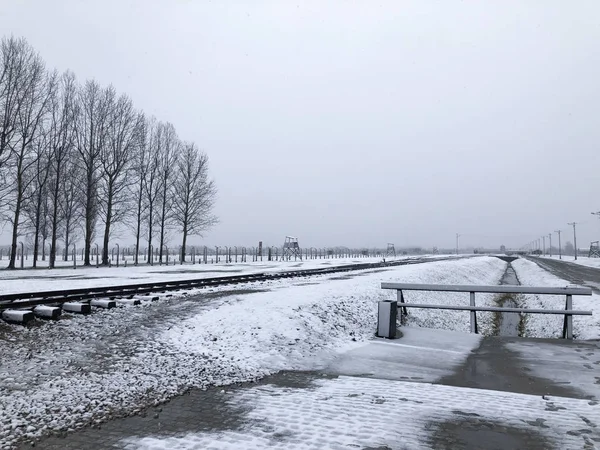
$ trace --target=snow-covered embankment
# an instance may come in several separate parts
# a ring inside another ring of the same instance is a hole
[[[24,439],[99,423],[117,415],[134,413],[144,407],[167,400],[189,388],[229,384],[258,378],[282,369],[315,369],[326,363],[329,355],[359,345],[373,336],[376,325],[376,305],[379,300],[395,298],[395,292],[380,289],[381,281],[451,284],[497,284],[507,264],[494,257],[479,257],[396,267],[385,270],[272,282],[256,287],[270,290],[251,293],[223,288],[201,290],[190,294],[211,295],[192,300],[170,298],[138,307],[97,312],[87,317],[75,317],[42,324],[37,327],[12,329],[0,349],[0,374],[4,381],[0,388],[0,447],[13,445]],[[468,332],[470,318],[467,312],[412,310],[409,317],[412,324]],[[456,294],[415,292],[406,294],[408,301],[426,301],[434,303],[468,304],[468,294]],[[478,304],[486,304],[485,296],[478,296]]]
[[[590,296],[573,296],[573,308],[579,310],[592,310],[593,316],[573,316],[573,334],[576,339],[600,339],[600,295],[594,294]],[[572,284],[567,281],[557,277],[527,259],[520,258],[512,263],[520,282],[524,286],[565,287]],[[562,337],[564,315],[529,314],[526,319],[525,326],[525,337],[552,338]],[[524,306],[528,308],[557,309],[565,309],[565,296],[557,295],[522,295]]]
[[[373,336],[376,324],[376,303],[381,300],[395,298],[396,292],[379,289],[382,281],[437,284],[498,284],[507,264],[494,256],[458,260],[398,267],[393,270],[308,286],[295,286],[229,300],[208,311],[190,318],[166,332],[159,338],[182,352],[207,357],[226,356],[237,370],[247,376],[270,373],[282,369],[312,369],[319,360],[314,357],[319,350],[339,351],[353,345],[353,341],[363,341]],[[427,327],[469,332],[469,313],[462,311],[443,311],[424,309],[410,309],[408,324]],[[407,292],[405,296],[408,302],[469,305],[469,293]],[[481,313],[478,318],[483,332],[491,327],[492,315]],[[493,295],[478,294],[477,301],[478,305],[493,305]]]

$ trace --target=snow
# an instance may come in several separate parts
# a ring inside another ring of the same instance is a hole
[[[582,256],[578,255],[578,259],[576,261],[573,256],[569,256],[563,255],[561,260],[568,262],[584,266],[596,268],[600,268],[600,258],[591,258],[586,256]],[[554,255],[552,256],[539,256],[542,258],[560,259],[558,255]]]
[[[304,279],[276,281],[190,291],[187,296],[160,295],[157,303],[141,297],[143,305],[99,310],[86,317],[65,314],[61,320],[28,328],[0,324],[0,338],[6,342],[0,349],[0,379],[0,446],[13,444],[25,436],[33,437],[55,431],[77,428],[111,418],[116,414],[131,414],[148,405],[158,404],[190,388],[223,385],[256,379],[281,369],[307,369],[323,367],[330,358],[340,352],[361,346],[373,336],[376,324],[376,301],[395,297],[395,292],[380,290],[381,281],[468,284],[495,284],[507,265],[497,258],[481,257],[387,268],[340,275],[316,276]],[[426,310],[411,312],[411,320],[422,326],[427,325],[462,331],[468,330],[468,314],[449,315],[442,312],[434,317]],[[430,293],[429,301],[441,303],[444,294]]]
[[[556,383],[581,391],[590,398],[600,399],[600,387],[598,375],[598,368],[600,364],[600,346],[590,346],[580,347],[576,345],[568,345],[562,346],[544,342],[528,342],[518,341],[505,344],[508,349],[521,354],[521,362],[534,376],[551,380]]]
[[[495,257],[478,257],[475,265],[467,267],[458,267],[455,272],[432,273],[430,278],[426,275],[413,279],[401,277],[393,281],[408,283],[412,282],[429,284],[498,285],[506,269],[507,263]],[[463,311],[425,309],[409,309],[407,325],[470,332],[469,311]],[[406,303],[426,303],[446,305],[469,305],[469,293],[436,292],[420,291],[405,291],[403,295]],[[478,331],[484,335],[492,334],[494,315],[489,312],[477,312]],[[498,306],[495,302],[496,295],[476,293],[476,306]],[[396,299],[396,291],[390,291],[390,298]]]
[[[435,441],[436,426],[451,424],[458,428],[466,423],[473,427],[471,449],[490,437],[484,430],[495,429],[510,433],[513,428],[533,433],[533,440],[538,433],[551,443],[553,448],[582,448],[598,433],[589,429],[589,423],[600,423],[600,409],[585,400],[536,396],[503,392],[398,381],[352,377],[340,377],[336,379],[321,379],[314,382],[315,386],[308,389],[279,387],[270,385],[245,389],[231,394],[223,393],[223,401],[248,411],[244,416],[245,424],[238,429],[221,431],[196,432],[171,436],[133,436],[120,442],[121,447],[129,450],[144,449],[150,450],[203,448],[220,449],[307,449],[386,448],[418,449],[429,448],[452,448],[449,440]],[[515,437],[507,435],[504,444]],[[463,430],[460,436],[464,439],[468,432]],[[561,410],[560,414],[555,413],[556,407]]]
[[[370,263],[381,262],[383,258],[346,258],[322,259],[299,261],[269,261],[240,263],[196,264],[151,266],[145,265],[134,266],[90,267],[79,266],[74,270],[72,266],[61,268],[51,269],[29,269],[9,271],[0,271],[0,294],[5,294],[25,292],[36,292],[69,288],[73,289],[93,287],[138,284],[150,282],[182,280],[268,272],[324,268],[360,263]],[[417,259],[421,257],[397,257],[392,260],[403,260]],[[433,255],[426,258],[439,258],[452,256]]]
[[[329,363],[325,371],[329,374],[338,375],[366,376],[380,378],[398,380],[417,380],[423,382],[435,382],[445,376],[452,375],[454,369],[463,363],[471,352],[478,346],[483,336],[478,334],[459,333],[450,331],[410,327],[401,327],[403,337],[397,340],[374,339],[357,348],[344,353]]]
[[[241,301],[233,299],[186,320],[164,333],[159,339],[183,352],[209,357],[236,349],[235,357],[239,365],[251,373],[270,373],[283,369],[313,369],[318,367],[319,358],[313,358],[316,352],[332,348],[345,349],[349,335],[364,341],[374,334],[376,301],[395,297],[395,292],[379,289],[381,281],[448,284],[496,284],[507,264],[496,258],[481,258],[408,266],[389,272],[354,278],[344,283],[343,289],[334,283],[296,287],[280,291],[273,291],[247,297]],[[421,326],[469,332],[469,314],[464,312],[446,311],[432,315],[429,309],[411,312],[411,322]],[[443,303],[461,302],[455,296],[437,292],[426,294],[428,302]],[[462,295],[462,303],[468,302],[468,295]],[[412,293],[406,296],[410,302],[413,297]]]
[[[593,316],[573,316],[573,334],[576,339],[600,339],[600,295],[594,293],[592,296],[573,296],[573,309],[592,311]],[[520,258],[512,263],[521,284],[527,286],[566,287],[572,284],[560,278],[542,269],[535,263],[524,258]],[[557,338],[562,336],[564,315],[555,315],[530,314],[526,316],[525,337],[549,337]],[[522,299],[526,308],[565,309],[565,296],[551,295],[523,295]]]

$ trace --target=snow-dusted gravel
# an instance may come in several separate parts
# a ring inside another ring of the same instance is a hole
[[[314,277],[310,279],[278,281],[190,292],[187,296],[172,297],[162,296],[156,303],[146,300],[142,306],[100,311],[86,317],[72,316],[56,322],[39,323],[27,328],[0,324],[0,447],[11,446],[24,439],[98,423],[116,415],[131,414],[147,406],[161,402],[190,388],[234,383],[258,378],[281,369],[313,369],[321,366],[331,352],[346,350],[372,337],[375,329],[376,301],[394,297],[394,292],[380,290],[381,281],[396,281],[459,284],[496,284],[507,265],[497,258],[482,257],[397,267],[342,276]],[[411,312],[411,319],[418,325],[460,330],[468,330],[468,314],[422,311]],[[443,293],[414,293],[427,296],[430,302],[448,301]],[[458,300],[467,305],[468,296]]]

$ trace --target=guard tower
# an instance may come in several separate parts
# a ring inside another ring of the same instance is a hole
[[[393,243],[388,243],[387,246],[386,255],[384,256],[389,257],[396,257],[395,247]]]
[[[293,256],[295,260],[298,259],[302,260],[302,255],[300,247],[299,248],[298,238],[293,237],[289,236],[286,236],[285,241],[283,245],[282,260],[290,260]]]
[[[600,248],[599,241],[592,241],[590,244],[589,257],[592,258],[600,258]]]

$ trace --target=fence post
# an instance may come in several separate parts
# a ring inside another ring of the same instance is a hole
[[[396,338],[397,314],[397,302],[395,301],[386,300],[378,302],[378,315],[377,336],[389,339],[393,339]]]
[[[471,333],[479,334],[478,333],[477,320],[476,315],[476,311],[472,310],[470,312],[470,329]],[[470,306],[476,307],[475,298],[475,292],[470,292]]]
[[[573,326],[572,322],[573,316],[570,314],[565,314],[564,318],[563,331],[563,338],[569,339],[573,339]],[[566,299],[565,310],[572,310],[573,305],[572,302],[572,295],[566,295]]]
[[[401,316],[401,324],[405,324],[406,316],[408,315],[408,311],[406,307],[401,305],[405,303],[405,301],[403,295],[403,291],[401,290],[397,290],[397,302],[400,303],[401,307],[401,312],[400,310]]]

